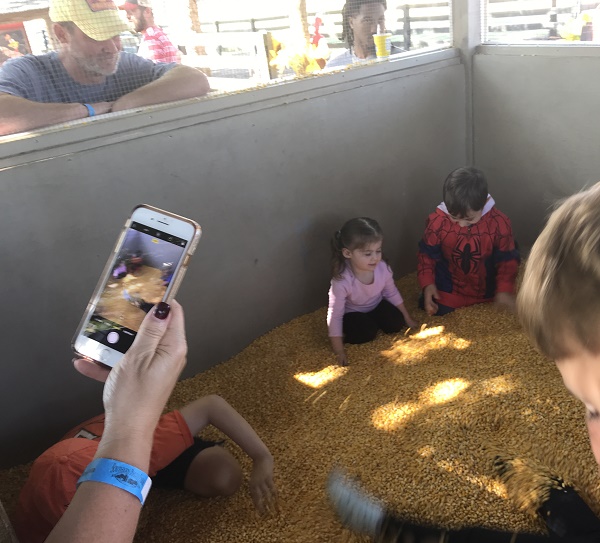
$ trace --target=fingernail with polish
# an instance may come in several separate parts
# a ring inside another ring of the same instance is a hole
[[[162,320],[166,319],[169,314],[170,310],[170,305],[165,302],[161,302],[157,304],[154,314],[156,318]]]

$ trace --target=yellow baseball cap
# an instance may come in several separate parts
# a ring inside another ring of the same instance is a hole
[[[118,9],[113,0],[51,0],[49,11],[49,16],[52,22],[72,22],[89,37],[97,41],[106,41],[130,29],[128,25],[121,17]]]
[[[119,9],[124,10],[133,10],[139,7],[153,8],[151,0],[128,0],[123,5],[119,5]]]

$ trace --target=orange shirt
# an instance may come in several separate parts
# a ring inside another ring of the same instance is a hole
[[[86,467],[94,458],[104,427],[104,415],[100,415],[87,421],[68,432],[60,441],[48,449],[34,461],[27,480],[19,496],[14,521],[14,528],[21,543],[43,543],[70,503],[76,491],[76,483]],[[178,410],[162,415],[155,431],[149,471],[151,477],[168,465],[193,444],[193,437],[184,419]],[[93,440],[74,436],[83,429],[96,436]]]

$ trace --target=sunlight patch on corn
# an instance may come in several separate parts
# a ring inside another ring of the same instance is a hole
[[[443,326],[436,326],[438,327],[426,328],[422,328],[420,332],[409,336],[414,339],[425,339],[442,334],[446,328]]]
[[[395,342],[391,349],[380,352],[396,364],[403,365],[409,365],[426,359],[429,352],[445,348],[457,350],[465,350],[471,345],[471,341],[457,336],[454,333],[446,332],[444,326],[437,326],[430,328],[423,327],[419,332],[403,338]]]
[[[431,457],[435,453],[435,449],[433,446],[429,445],[425,445],[417,450],[418,453],[421,457],[426,458]]]
[[[463,379],[456,378],[440,382],[422,392],[420,398],[422,402],[434,404],[438,404],[447,402],[455,398],[470,387],[471,383]]]
[[[465,476],[465,479],[472,484],[489,492],[498,496],[498,497],[506,499],[507,498],[507,494],[505,485],[497,478],[479,474],[480,475],[469,475]]]
[[[375,428],[387,431],[393,431],[404,425],[412,416],[418,412],[421,408],[417,403],[411,402],[402,404],[397,402],[391,402],[381,406],[374,411],[372,417],[372,422]]]
[[[315,389],[318,389],[346,374],[350,368],[336,365],[331,365],[317,372],[298,373],[294,375],[295,379],[305,385]]]
[[[503,375],[480,381],[480,387],[484,395],[493,395],[509,393],[515,389],[515,384],[511,380],[510,376]]]
[[[394,401],[381,406],[374,411],[372,415],[372,422],[375,428],[388,431],[394,431],[406,424],[414,415],[422,409],[454,399],[471,386],[471,383],[465,380],[457,378],[440,382],[424,391],[420,395],[419,402],[413,402],[403,403]]]
[[[455,460],[448,460],[444,459],[436,462],[436,465],[443,470],[458,476],[472,484],[488,492],[504,499],[507,497],[506,488],[502,482],[494,476],[489,476],[481,474],[473,474],[471,469],[468,467]]]

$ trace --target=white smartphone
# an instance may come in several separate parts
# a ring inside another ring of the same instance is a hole
[[[169,302],[175,295],[186,271],[189,259],[194,252],[201,235],[201,227],[193,220],[144,204],[136,207],[127,221],[110,256],[73,339],[72,346],[77,356],[93,360],[111,367],[118,363],[133,342],[146,313],[161,301]]]

